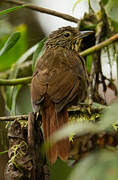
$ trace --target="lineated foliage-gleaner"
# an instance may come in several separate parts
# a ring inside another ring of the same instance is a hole
[[[69,26],[67,27],[63,27],[51,33],[48,37],[48,39],[45,44],[43,54],[38,61],[36,65],[31,85],[31,99],[33,107],[36,113],[41,111],[42,115],[42,123],[43,127],[44,139],[46,140],[56,131],[66,123],[68,122],[68,118],[67,107],[75,102],[76,98],[80,102],[84,101],[87,95],[88,77],[85,65],[83,58],[79,56],[78,52],[82,38],[90,34],[92,31],[85,31],[81,32],[74,28]],[[67,160],[69,155],[69,139],[68,138],[61,140],[53,145],[49,150],[48,155],[50,162],[53,163],[56,161],[57,157],[59,157],[63,160]]]

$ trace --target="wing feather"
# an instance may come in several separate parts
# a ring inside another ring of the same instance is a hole
[[[49,96],[52,101],[56,104],[57,110],[58,111],[59,111],[67,104],[72,101],[79,92],[79,84],[80,84],[84,87],[82,88],[87,88],[87,75],[83,62],[81,62],[81,59],[77,53],[73,51],[59,47],[60,48],[52,49],[47,49],[44,54],[39,60],[37,64],[36,69],[35,75],[32,81],[34,94],[35,98],[34,98],[36,102],[36,98],[40,103],[40,99],[42,99],[42,97],[46,95]],[[84,100],[84,96],[82,96],[83,98]],[[82,81],[81,82],[81,83],[78,82]]]

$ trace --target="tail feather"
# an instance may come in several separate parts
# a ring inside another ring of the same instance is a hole
[[[58,156],[61,158],[59,159],[66,160],[67,160],[69,155],[69,138],[65,138],[67,139],[64,139],[60,141],[56,144],[58,144]],[[67,110],[63,109],[62,111],[57,114],[58,119],[59,123],[59,128],[63,126],[64,124],[68,122],[68,115]]]
[[[66,123],[68,122],[68,114],[66,109],[64,109],[60,112],[56,113],[55,104],[50,101],[47,101],[43,107],[42,120],[43,124],[44,138],[46,141],[50,136],[51,135]],[[60,141],[55,144],[49,149],[48,156],[51,163],[54,163],[56,161],[57,157],[60,157],[60,159],[65,160],[67,160],[69,153],[69,139],[67,138]]]

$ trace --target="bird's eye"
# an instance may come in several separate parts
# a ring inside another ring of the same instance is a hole
[[[66,37],[68,37],[72,34],[69,32],[65,32],[64,35]]]

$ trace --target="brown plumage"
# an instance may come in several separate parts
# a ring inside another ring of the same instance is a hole
[[[37,63],[33,77],[31,87],[31,98],[33,106],[36,112],[40,112],[40,106],[42,110],[42,119],[44,135],[44,139],[47,140],[50,136],[50,135],[56,131],[66,123],[68,122],[68,118],[67,107],[73,103],[74,99],[78,96],[78,101],[81,102],[85,100],[87,92],[87,74],[83,59],[78,55],[77,51],[82,37],[87,35],[91,32],[78,32],[76,28],[68,27],[63,27],[49,35],[48,39],[45,44],[43,54]],[[50,162],[53,163],[56,161],[57,157],[59,157],[63,160],[67,160],[69,153],[69,139],[67,138],[60,141],[53,145],[50,149],[48,155]]]

